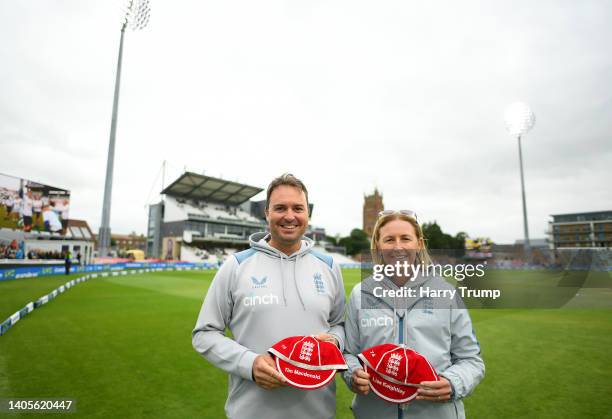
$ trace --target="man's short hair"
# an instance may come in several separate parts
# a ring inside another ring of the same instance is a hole
[[[270,198],[273,190],[279,186],[291,186],[296,188],[303,192],[305,196],[306,200],[306,206],[308,210],[308,192],[306,187],[303,182],[292,174],[288,173],[284,173],[284,174],[272,180],[267,189],[266,209],[269,209]]]

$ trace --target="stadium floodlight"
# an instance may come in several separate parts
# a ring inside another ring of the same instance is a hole
[[[524,222],[524,245],[525,253],[529,251],[530,246],[527,215],[525,190],[524,181],[523,164],[521,142],[521,138],[529,132],[533,127],[535,123],[535,115],[527,105],[521,102],[515,102],[508,106],[505,112],[505,122],[507,131],[513,138],[516,137],[518,142],[519,154],[520,173],[522,193],[523,216]]]
[[[108,256],[111,242],[110,215],[115,145],[118,107],[123,49],[124,34],[127,27],[135,31],[142,29],[148,24],[150,12],[149,0],[127,0],[122,10],[121,32],[117,66],[112,114],[111,127],[108,153],[106,174],[102,215],[102,219],[98,237],[98,256]]]
[[[512,137],[519,137],[528,133],[533,127],[535,123],[535,115],[527,105],[521,102],[515,102],[508,106],[505,112],[505,122],[507,130]]]

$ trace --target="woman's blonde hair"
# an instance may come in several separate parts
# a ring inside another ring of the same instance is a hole
[[[426,247],[426,239],[422,230],[422,229],[415,218],[408,215],[397,212],[395,213],[379,216],[373,229],[370,248],[373,262],[375,264],[385,264],[378,245],[380,238],[380,232],[381,228],[391,221],[398,220],[406,221],[412,225],[416,233],[417,239],[419,243],[419,248],[417,252],[417,258],[415,263],[428,265],[432,263],[431,258]]]

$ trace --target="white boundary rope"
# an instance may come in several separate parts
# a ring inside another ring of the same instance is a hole
[[[36,309],[41,307],[58,296],[77,284],[99,277],[106,277],[132,275],[152,272],[167,271],[210,270],[210,268],[190,267],[176,267],[156,268],[136,269],[95,273],[91,273],[69,281],[33,302],[30,302],[21,309],[10,316],[0,324],[0,336],[3,335],[21,319]]]

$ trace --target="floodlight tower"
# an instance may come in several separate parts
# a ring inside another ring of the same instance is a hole
[[[520,172],[522,195],[522,201],[524,225],[524,249],[527,254],[530,247],[526,203],[522,156],[521,141],[522,136],[526,135],[533,127],[535,123],[535,115],[527,105],[521,102],[515,102],[508,106],[505,112],[505,122],[506,128],[511,137],[516,137],[518,141]]]
[[[118,108],[120,85],[123,45],[125,29],[128,27],[134,31],[142,29],[148,24],[150,12],[149,0],[127,0],[122,12],[121,32],[117,66],[113,105],[110,135],[107,164],[102,215],[102,219],[98,237],[98,256],[108,256],[111,241],[110,216],[115,146]]]

